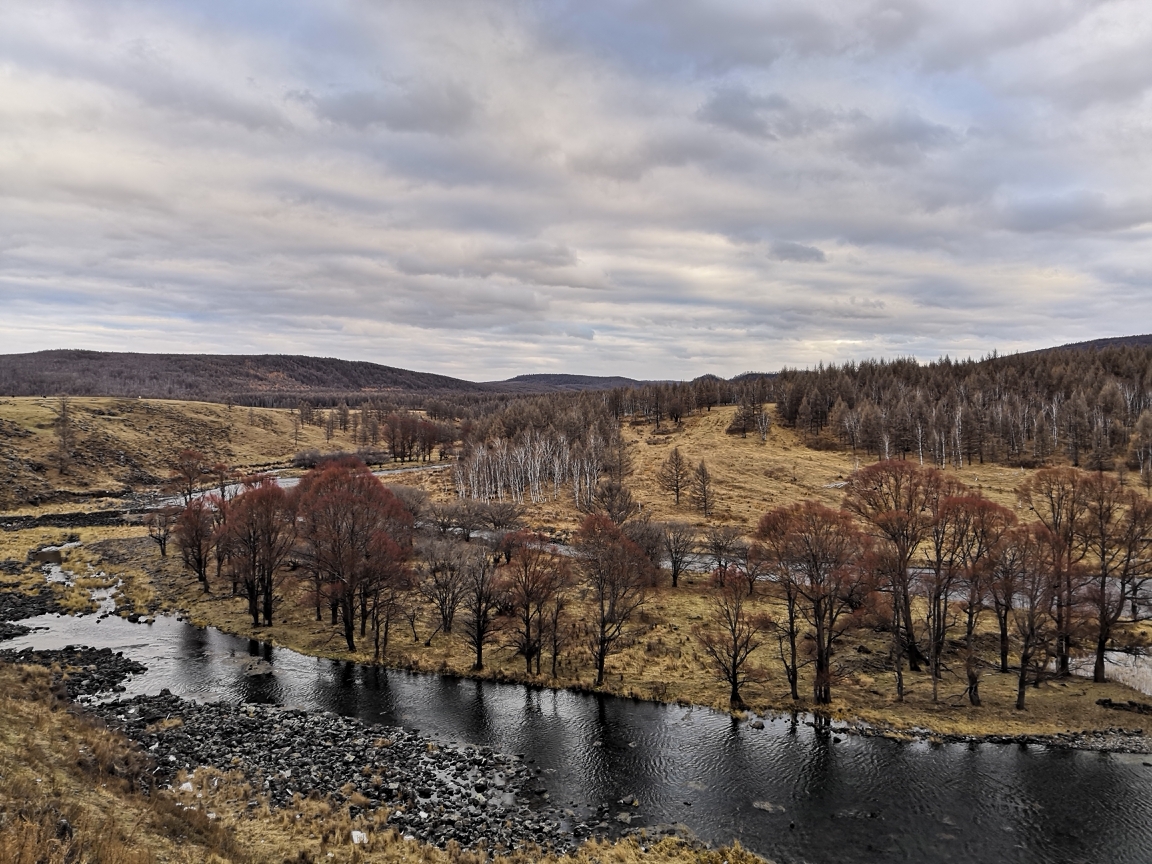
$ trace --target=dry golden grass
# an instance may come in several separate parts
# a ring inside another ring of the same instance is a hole
[[[8,864],[186,864],[270,864],[333,861],[351,864],[418,862],[425,864],[481,864],[492,859],[480,853],[468,853],[452,846],[444,851],[400,838],[385,822],[387,811],[355,816],[327,800],[297,799],[289,806],[274,812],[241,776],[204,768],[179,778],[178,787],[187,781],[191,790],[155,790],[148,796],[139,793],[139,781],[150,774],[146,756],[122,737],[92,723],[60,701],[52,690],[49,670],[0,664],[0,815],[0,860]],[[639,840],[615,844],[590,843],[573,856],[557,858],[532,849],[494,860],[517,864],[541,861],[569,864],[721,864],[754,864],[761,860],[739,848],[702,851],[675,840],[664,840],[643,852]],[[353,829],[366,833],[368,845],[352,845]]]
[[[316,449],[322,452],[357,449],[350,435],[337,431],[329,442],[322,427],[303,426],[297,440],[290,410],[235,407],[212,403],[141,399],[78,397],[70,400],[75,436],[74,454],[66,473],[60,473],[55,426],[57,399],[24,397],[0,399],[0,476],[0,506],[11,512],[46,512],[32,503],[51,499],[59,493],[90,495],[103,491],[116,495],[148,484],[151,478],[164,478],[170,473],[172,460],[182,449],[195,448],[209,457],[246,470],[286,465],[299,450]],[[76,509],[56,500],[47,510]],[[98,497],[86,502],[86,506],[98,508],[103,503]]]
[[[622,427],[636,469],[627,483],[656,519],[678,518],[703,524],[704,520],[686,499],[677,508],[670,494],[661,489],[657,480],[659,468],[676,446],[693,467],[704,459],[714,480],[717,503],[715,516],[708,522],[737,524],[753,531],[761,515],[771,508],[810,498],[837,508],[843,499],[843,490],[832,485],[843,483],[853,470],[873,460],[869,455],[841,450],[818,450],[809,448],[793,430],[774,425],[763,443],[755,432],[745,438],[724,433],[735,415],[736,407],[727,406],[686,418],[680,428],[665,423],[660,434],[654,434],[651,425]],[[948,470],[949,474],[984,493],[989,498],[1014,509],[1016,505],[1014,489],[1025,475],[1019,470],[990,464]]]

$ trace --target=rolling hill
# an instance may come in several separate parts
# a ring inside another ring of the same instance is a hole
[[[419,372],[369,362],[287,355],[147,354],[74,350],[49,350],[31,353],[0,355],[0,396],[38,396],[57,395],[156,398],[289,406],[293,397],[383,396],[407,394],[440,395],[525,394],[632,386],[641,383],[629,378],[542,374],[518,376],[509,380],[479,383],[431,373]]]

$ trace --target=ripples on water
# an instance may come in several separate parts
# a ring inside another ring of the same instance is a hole
[[[191,698],[259,701],[357,716],[365,720],[406,726],[446,740],[490,745],[533,761],[557,804],[608,803],[614,816],[620,798],[635,796],[646,824],[683,822],[704,839],[718,843],[739,842],[778,862],[1085,862],[1147,864],[1152,861],[1152,771],[1143,757],[1005,746],[908,744],[829,733],[786,718],[769,721],[758,731],[716,711],[384,670],[318,659],[162,617],[149,627],[116,619],[43,617],[22,623],[50,628],[13,641],[10,646],[48,648],[72,644],[115,648],[148,665],[150,671],[128,683],[129,693],[170,690]],[[252,677],[246,673],[253,656],[271,661],[274,676]]]

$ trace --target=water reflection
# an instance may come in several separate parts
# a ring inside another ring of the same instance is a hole
[[[300,655],[288,650],[163,618],[150,627],[120,620],[47,616],[24,623],[49,627],[8,643],[14,648],[81,644],[118,649],[149,666],[148,672],[129,683],[129,692],[158,692],[162,687],[193,698],[260,701],[357,716],[369,721],[404,725],[445,740],[487,745],[522,755],[540,769],[540,783],[557,803],[608,803],[610,817],[623,808],[617,801],[635,796],[642,806],[628,809],[646,824],[683,822],[711,842],[739,842],[779,862],[1102,862],[1152,862],[1152,771],[1140,757],[1046,750],[1034,747],[907,744],[839,735],[833,730],[812,728],[793,718],[770,720],[761,731],[706,709],[654,705],[623,699],[384,670]],[[249,674],[258,661],[271,664],[274,675]]]

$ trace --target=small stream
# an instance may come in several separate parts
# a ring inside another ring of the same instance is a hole
[[[132,624],[117,617],[47,615],[20,622],[40,629],[7,643],[5,647],[57,648],[72,644],[114,648],[148,666],[148,672],[127,682],[128,693],[157,693],[162,687],[192,699],[264,702],[354,716],[369,721],[401,725],[447,741],[491,746],[535,761],[554,802],[563,805],[608,803],[612,815],[628,809],[636,824],[683,823],[706,841],[741,844],[777,862],[1085,862],[1146,864],[1152,860],[1152,769],[1149,757],[1006,745],[947,745],[911,744],[831,733],[788,719],[767,720],[762,731],[711,710],[660,705],[617,698],[378,669],[311,657],[161,616],[152,624]],[[254,659],[271,663],[273,675],[250,675]],[[641,805],[633,809],[617,803],[635,796]]]

